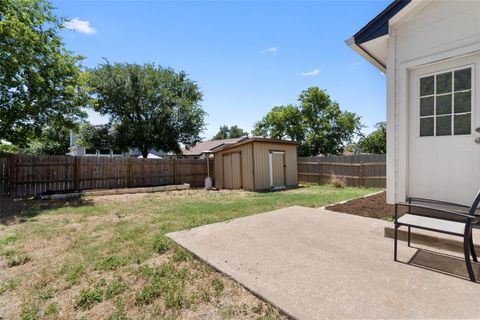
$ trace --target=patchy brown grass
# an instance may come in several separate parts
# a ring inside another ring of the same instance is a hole
[[[254,193],[242,191],[214,191],[194,190],[149,194],[120,195],[93,197],[71,201],[1,201],[4,219],[0,225],[0,318],[11,319],[71,319],[75,318],[96,319],[180,318],[185,319],[280,319],[285,317],[228,278],[216,272],[164,236],[169,232],[257,213],[291,205],[320,206],[346,199],[361,196],[373,190],[347,188],[340,190],[330,186],[308,186],[305,188],[272,193]]]

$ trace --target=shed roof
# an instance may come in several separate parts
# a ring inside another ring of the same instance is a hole
[[[263,143],[280,144],[297,145],[300,143],[299,142],[287,140],[275,139],[259,137],[253,137],[251,138],[247,138],[243,140],[236,143],[222,146],[212,150],[214,154],[215,153],[233,148],[247,144],[256,142]]]
[[[183,154],[186,155],[202,155],[200,154],[211,152],[217,148],[227,145],[229,145],[237,143],[248,138],[247,136],[241,136],[243,137],[229,139],[213,140],[200,142],[196,144],[196,145],[189,149],[182,149]]]

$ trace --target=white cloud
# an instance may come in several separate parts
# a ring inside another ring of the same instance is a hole
[[[301,75],[304,76],[318,76],[320,74],[320,70],[316,69],[313,70],[308,72],[302,72]]]
[[[69,20],[64,23],[64,27],[67,29],[77,31],[81,33],[88,34],[94,34],[97,32],[91,25],[89,21],[78,19],[80,18],[74,18]]]
[[[275,54],[277,51],[277,47],[270,47],[272,48],[268,48],[261,51],[260,54],[264,54],[268,53]]]

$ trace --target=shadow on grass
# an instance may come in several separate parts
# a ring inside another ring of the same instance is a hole
[[[60,200],[48,200],[26,199],[16,199],[0,197],[0,224],[7,225],[14,223],[20,223],[25,221],[42,213],[43,211],[48,210],[66,207],[70,207],[93,206],[93,201],[80,198],[75,198]]]

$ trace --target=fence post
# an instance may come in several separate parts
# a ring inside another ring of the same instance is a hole
[[[75,191],[79,191],[80,189],[80,160],[79,156],[75,156],[74,159],[74,187]]]
[[[176,171],[176,160],[174,157],[173,162],[173,183],[175,186],[177,178]]]
[[[132,187],[132,163],[133,159],[129,158],[127,158],[127,185],[128,187]]]
[[[363,161],[360,162],[359,171],[359,186],[362,187],[364,186],[364,168]]]
[[[10,195],[12,198],[15,197],[16,193],[16,172],[17,156],[15,155],[11,155],[9,161],[10,159],[10,173],[9,171],[10,179],[10,184],[9,189]]]
[[[321,179],[320,170],[321,172],[320,167],[321,167],[320,162],[317,162],[317,184],[320,185]]]

